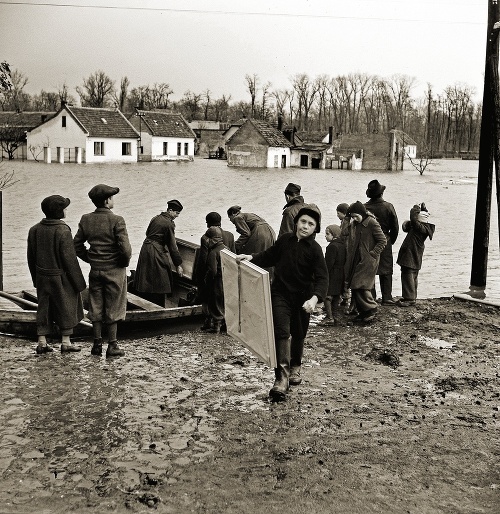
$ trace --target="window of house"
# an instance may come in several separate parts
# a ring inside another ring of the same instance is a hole
[[[131,143],[129,142],[122,142],[122,155],[131,155]]]
[[[180,142],[178,143],[177,144],[177,155],[180,156],[181,154],[182,146]]]
[[[94,155],[104,155],[104,142],[94,142]]]
[[[163,142],[163,155],[168,155],[168,142]]]
[[[61,118],[62,122],[62,127],[66,127],[67,126],[66,123],[66,116],[63,115]]]
[[[189,145],[188,143],[184,143],[184,154],[187,155],[189,154]]]

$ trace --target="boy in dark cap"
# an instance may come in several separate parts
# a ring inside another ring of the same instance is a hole
[[[134,280],[134,287],[138,292],[146,294],[155,303],[165,306],[165,295],[172,296],[173,277],[169,255],[179,276],[183,277],[182,258],[178,249],[175,234],[175,220],[180,214],[183,209],[182,203],[174,199],[167,202],[167,210],[152,218],[146,231],[146,237],[141,248],[137,264]]]
[[[30,228],[28,236],[27,259],[29,268],[33,283],[37,290],[38,305],[37,310],[37,323],[38,345],[36,349],[37,355],[53,351],[51,347],[47,345],[46,336],[51,333],[53,321],[58,325],[62,337],[61,352],[71,352],[80,351],[82,347],[73,345],[70,340],[73,329],[84,317],[82,302],[80,293],[86,288],[86,283],[79,265],[72,238],[70,227],[61,220],[65,217],[65,211],[71,201],[59,195],[53,195],[44,199],[41,203],[41,208],[46,217],[37,224]]]
[[[115,357],[122,356],[125,352],[117,345],[117,322],[124,319],[126,314],[127,294],[126,268],[129,263],[132,252],[124,218],[111,212],[114,206],[114,196],[119,192],[119,188],[102,184],[98,184],[89,191],[88,196],[96,207],[95,211],[82,216],[74,239],[74,243],[77,255],[84,261],[89,263],[91,267],[89,275],[89,308],[88,315],[93,325],[94,344],[91,350],[91,355],[102,355],[102,324],[107,326],[108,345],[105,357]],[[88,249],[84,244],[88,242]]]
[[[301,186],[290,182],[286,187],[284,193],[287,203],[283,208],[282,219],[278,235],[278,237],[288,232],[294,232],[294,219],[299,210],[304,204],[304,199],[300,194],[301,190]]]
[[[274,267],[275,273],[271,288],[271,294],[277,365],[275,369],[275,382],[269,394],[274,401],[282,401],[285,397],[290,385],[297,385],[301,383],[301,367],[304,343],[308,328],[310,315],[316,308],[317,303],[324,300],[328,287],[328,272],[322,249],[315,239],[315,234],[320,232],[321,212],[315,204],[305,204],[296,215],[294,221],[296,228],[294,232],[282,235],[273,246],[262,252],[250,255],[239,255],[238,260],[250,260],[259,267]]]
[[[397,215],[393,205],[383,199],[383,194],[386,188],[386,186],[380,184],[378,180],[373,180],[369,182],[366,192],[366,196],[371,199],[365,203],[366,209],[374,215],[387,239],[387,243],[381,255],[377,271],[377,275],[379,275],[382,305],[395,305],[392,293],[393,257],[392,248],[397,239],[399,230],[399,224]],[[375,284],[372,293],[375,298]]]
[[[198,291],[198,300],[201,302],[204,316],[204,322],[201,328],[202,331],[208,331],[213,329],[214,321],[210,313],[207,296],[208,292],[206,285],[207,261],[208,255],[210,251],[209,246],[209,238],[206,233],[201,237],[200,246],[196,259],[195,272],[195,278]],[[211,212],[206,215],[206,221],[207,229],[214,227],[221,228],[221,217],[219,213],[215,212]],[[234,253],[236,253],[234,236],[230,231],[222,230],[222,237],[225,247]],[[226,329],[222,324],[221,330],[222,332]]]

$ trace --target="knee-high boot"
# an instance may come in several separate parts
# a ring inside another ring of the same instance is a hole
[[[284,400],[289,387],[290,363],[290,354],[291,342],[289,338],[277,340],[275,343],[276,349],[277,366],[275,369],[275,382],[269,393],[273,400],[278,401]]]
[[[304,341],[303,337],[302,339],[291,337],[291,342],[290,373],[289,382],[290,385],[298,385],[302,382],[301,373],[301,366],[303,354]]]

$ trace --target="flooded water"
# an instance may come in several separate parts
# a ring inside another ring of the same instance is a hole
[[[133,250],[131,269],[135,267],[145,231],[150,219],[165,208],[167,199],[177,198],[185,207],[177,221],[176,236],[198,243],[205,228],[205,215],[210,211],[221,212],[224,228],[235,232],[226,215],[227,208],[235,204],[241,205],[243,211],[253,212],[265,218],[277,231],[280,225],[282,209],[285,202],[283,191],[288,182],[300,183],[305,201],[317,203],[323,213],[323,227],[337,222],[336,207],[340,202],[366,201],[366,186],[370,180],[377,179],[387,187],[384,198],[394,204],[401,224],[409,215],[409,210],[414,203],[426,202],[436,226],[435,239],[426,243],[423,266],[419,279],[419,298],[438,297],[466,291],[469,287],[477,184],[478,161],[446,160],[437,161],[421,176],[412,168],[401,172],[283,169],[240,169],[227,167],[226,161],[197,159],[190,163],[80,164],[46,164],[33,162],[7,161],[0,162],[0,174],[13,172],[17,183],[3,191],[3,230],[4,288],[9,291],[32,287],[26,262],[26,240],[28,229],[42,218],[40,203],[43,198],[54,193],[71,198],[66,221],[75,234],[81,214],[94,210],[87,194],[92,186],[101,182],[120,187],[120,194],[115,197],[115,212],[125,217]],[[491,231],[487,295],[500,296],[500,259],[496,213],[493,208]],[[394,295],[400,295],[399,266],[394,266]],[[402,232],[394,248],[395,257],[404,237]],[[317,240],[326,248],[323,234]],[[89,271],[83,263],[84,274]]]

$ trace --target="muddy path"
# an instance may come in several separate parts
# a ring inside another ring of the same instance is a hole
[[[0,410],[0,513],[90,513],[113,512],[209,513],[226,512],[253,513],[286,511],[292,513],[367,513],[497,513],[500,509],[500,368],[500,309],[451,299],[422,300],[417,309],[381,308],[378,322],[368,326],[356,326],[347,321],[341,327],[312,326],[307,341],[302,385],[292,389],[287,401],[276,405],[267,400],[273,373],[229,336],[207,335],[196,330],[125,340],[126,357],[112,360],[90,356],[90,339],[80,354],[35,356],[35,342],[0,336]]]

